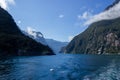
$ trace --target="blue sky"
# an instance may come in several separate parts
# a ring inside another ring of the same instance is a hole
[[[42,32],[45,38],[49,38],[61,41],[68,41],[74,36],[75,36],[80,33],[84,31],[87,27],[87,25],[83,25],[86,20],[90,17],[103,11],[107,6],[111,4],[114,0],[78,0],[12,0],[10,1],[14,1],[14,5],[9,5],[8,8],[9,6],[8,12],[10,12],[14,18],[16,22],[19,26],[20,29],[25,30],[28,28],[26,27],[30,27],[38,31]]]

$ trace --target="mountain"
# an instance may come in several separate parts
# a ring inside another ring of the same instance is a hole
[[[0,56],[12,56],[25,55],[29,55],[27,56],[32,55],[52,55],[53,53],[53,52],[49,47],[37,42],[31,38],[28,38],[30,37],[24,35],[18,27],[14,21],[11,15],[6,11],[0,7]]]
[[[120,0],[116,0],[112,3],[114,4],[112,4],[105,9],[106,10],[108,10],[114,6],[119,3]]]
[[[45,39],[42,33],[40,32],[35,31],[32,29],[27,29],[27,31],[23,31],[23,33],[27,36],[28,36],[33,39],[40,43],[42,43],[44,45],[48,45],[54,52],[55,53],[59,53],[62,47],[66,46],[68,43],[69,42],[62,42],[51,39]]]
[[[28,30],[26,31],[22,31],[23,33],[24,34],[29,37],[33,39],[42,44],[47,46],[48,45],[42,33],[41,32],[37,32],[32,30]]]
[[[120,19],[118,16],[118,18],[110,20],[104,20],[93,23],[83,32],[80,34],[74,37],[74,38],[67,46],[64,51],[64,52],[69,53],[79,53],[83,54],[81,53],[85,54],[83,53],[88,54],[119,54],[120,52]],[[116,2],[117,4],[120,0],[116,0],[113,4],[109,6],[106,10],[109,9],[115,5]]]
[[[55,53],[57,53],[61,52],[61,49],[66,46],[67,46],[68,42],[62,42],[51,39],[46,39],[46,41],[51,48],[52,48]]]

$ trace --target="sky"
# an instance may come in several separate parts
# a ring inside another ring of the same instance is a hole
[[[15,21],[21,30],[26,30],[29,28],[40,32],[43,33],[44,37],[47,38],[53,39],[55,40],[68,42],[69,41],[75,36],[79,34],[85,30],[90,24],[96,21],[99,21],[104,15],[105,19],[107,19],[109,18],[105,16],[107,15],[105,14],[109,12],[103,13],[102,13],[107,6],[113,3],[114,0],[76,0],[0,0],[0,5],[10,13],[13,17]],[[113,9],[113,11],[109,11],[110,14],[112,12],[117,9]],[[112,16],[111,18],[113,18]]]

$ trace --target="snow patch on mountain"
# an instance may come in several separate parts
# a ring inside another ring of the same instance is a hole
[[[44,45],[47,45],[47,43],[42,33],[40,32],[38,32],[33,29],[29,27],[28,26],[27,31],[23,31],[23,32],[25,35],[30,37],[31,38]]]
[[[62,47],[64,47],[69,43],[67,42],[62,42],[51,39],[45,39],[42,33],[41,32],[37,32],[36,30],[29,27],[28,27],[26,31],[23,31],[23,32],[25,35],[30,37],[31,38],[44,45],[48,45],[54,52],[55,53],[59,53],[59,51],[60,51]]]

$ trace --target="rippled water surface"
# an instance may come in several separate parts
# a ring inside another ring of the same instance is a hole
[[[0,59],[0,80],[120,80],[120,56],[116,56],[94,55],[71,55],[63,54],[63,55],[45,56],[24,57],[16,57],[12,58]]]

